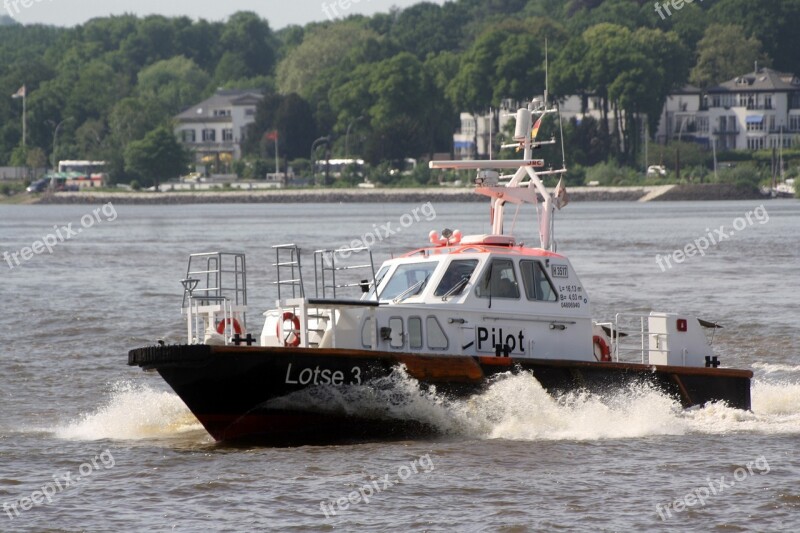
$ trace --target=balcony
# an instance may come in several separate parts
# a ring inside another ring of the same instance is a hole
[[[184,142],[185,145],[195,150],[202,151],[211,151],[228,152],[233,151],[236,145],[235,141],[197,141],[193,142]]]
[[[770,104],[759,104],[757,105],[750,103],[749,104],[745,106],[747,110],[773,110],[774,108],[775,107]]]
[[[737,135],[741,132],[737,126],[732,128],[713,128],[713,135]]]

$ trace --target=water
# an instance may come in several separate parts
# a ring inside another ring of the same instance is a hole
[[[96,206],[0,206],[0,252],[16,252],[72,223],[73,236],[24,261],[0,261],[1,332],[0,406],[0,531],[221,530],[331,531],[335,530],[500,531],[584,530],[589,531],[797,531],[800,527],[800,470],[796,453],[800,439],[800,339],[797,322],[800,202],[774,201],[763,204],[769,221],[754,218],[761,202],[675,203],[589,203],[569,205],[556,219],[559,250],[569,255],[591,295],[597,316],[607,318],[620,311],[681,310],[724,324],[714,343],[724,365],[754,370],[753,412],[735,411],[719,405],[684,411],[671,399],[648,388],[631,388],[603,398],[574,394],[553,400],[530,375],[499,379],[482,396],[462,402],[418,391],[415,381],[398,372],[388,392],[403,400],[393,408],[440,427],[445,436],[430,440],[319,447],[271,448],[216,445],[157,375],[126,366],[126,351],[162,339],[179,342],[184,332],[179,310],[186,256],[193,251],[247,251],[252,321],[274,301],[271,244],[295,242],[307,249],[345,245],[369,232],[375,235],[377,260],[424,245],[430,229],[457,228],[468,234],[489,231],[488,209],[472,204],[439,204],[429,207],[407,204],[122,206],[92,213]],[[699,255],[662,270],[655,261],[723,226],[731,230],[736,222],[742,230]],[[530,243],[536,242],[530,211],[519,214],[516,233]],[[390,221],[394,236],[379,229]]]

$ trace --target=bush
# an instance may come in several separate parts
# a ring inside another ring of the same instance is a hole
[[[581,186],[587,183],[586,176],[587,170],[579,164],[575,164],[568,168],[568,172],[564,176],[565,184],[573,186]]]
[[[736,165],[736,167],[719,169],[718,172],[720,183],[734,184],[738,188],[749,190],[758,190],[758,186],[761,181],[769,178],[769,172],[762,167],[758,167],[754,163],[747,162]]]
[[[137,191],[141,190],[141,186],[139,182],[135,179],[130,182],[130,186],[133,191]]]
[[[390,167],[388,162],[384,162],[380,164],[373,167],[372,168],[369,173],[369,177],[370,181],[376,184],[391,185],[393,181],[393,176],[389,175]]]
[[[289,164],[296,176],[310,177],[311,173],[311,167],[310,160],[306,158],[299,158],[293,160],[289,162]]]
[[[641,175],[634,169],[625,166],[621,167],[613,162],[605,162],[594,166],[586,170],[585,182],[597,181],[601,185],[605,186],[618,185],[639,185],[642,181]]]
[[[245,161],[240,159],[233,162],[232,167],[233,172],[236,174],[237,178],[242,179],[245,175],[246,170],[248,165]]]
[[[681,170],[681,175],[683,179],[688,182],[697,183],[702,183],[708,181],[706,179],[710,172],[707,167],[700,165],[702,166],[696,166],[685,168]]]

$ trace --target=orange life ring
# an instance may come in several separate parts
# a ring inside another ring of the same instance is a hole
[[[608,362],[612,361],[610,353],[610,349],[604,338],[596,334],[593,338],[593,349],[595,357],[597,358],[597,347],[600,351],[600,356],[599,360],[603,362]]]
[[[222,336],[225,332],[227,324],[232,326],[234,333],[241,335],[243,331],[237,319],[233,318],[228,318],[219,322],[217,326],[216,331]]]
[[[287,347],[296,347],[300,345],[300,337],[299,333],[300,329],[300,322],[296,315],[288,311],[283,313],[281,320],[277,323],[276,330],[276,334],[278,338],[282,339],[283,345]],[[284,336],[284,331],[283,327],[286,321],[291,321],[293,328],[288,334]]]

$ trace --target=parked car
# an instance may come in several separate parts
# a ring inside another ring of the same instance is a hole
[[[27,187],[26,191],[29,193],[40,193],[46,190],[49,186],[51,180],[48,178],[43,178],[31,183],[31,185]]]
[[[76,192],[80,191],[80,186],[74,183],[67,184],[67,180],[64,178],[55,177],[57,178],[45,177],[34,182],[26,189],[28,193],[40,193],[50,189],[57,192]]]
[[[647,172],[647,176],[653,175],[657,175],[662,177],[666,176],[667,172],[665,167],[661,165],[653,165],[648,167]]]

